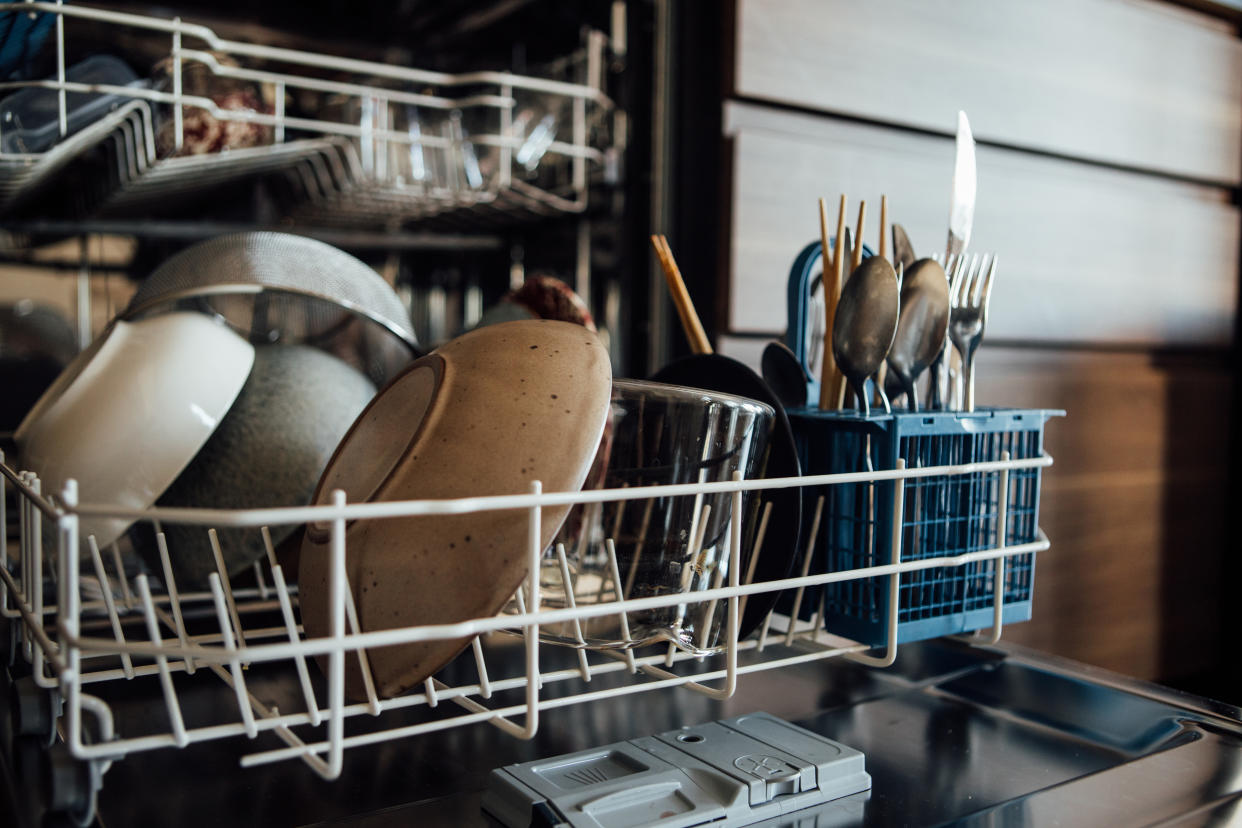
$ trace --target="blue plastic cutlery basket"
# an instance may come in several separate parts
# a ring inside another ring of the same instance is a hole
[[[1026,459],[1042,455],[1044,426],[1050,417],[1065,414],[1055,410],[984,409],[973,412],[940,411],[881,414],[866,418],[854,411],[824,411],[803,407],[789,410],[805,475],[894,469],[898,458],[904,458],[908,468],[938,466],[997,460],[1008,450],[1011,459]],[[998,546],[1000,472],[906,479],[901,537],[902,561],[927,559],[988,549]],[[811,571],[841,571],[891,563],[894,481],[806,487],[804,513],[809,524],[820,495],[824,500]],[[957,566],[935,567],[901,574],[897,641],[908,642],[991,627],[994,613],[995,560]],[[822,598],[827,631],[878,647],[887,641],[890,575],[826,584]],[[1023,544],[1037,540],[1040,468],[1010,471],[1005,545]],[[1031,618],[1035,555],[1030,552],[1005,559],[1003,621],[1008,624]]]

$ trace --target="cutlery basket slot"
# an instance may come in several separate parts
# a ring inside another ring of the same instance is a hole
[[[797,408],[789,410],[804,474],[811,475],[894,469],[899,457],[911,468],[995,461],[1007,450],[1012,460],[1027,459],[1043,454],[1043,427],[1049,418],[1065,413],[1051,410],[985,409],[974,412],[900,412],[863,417],[854,412]],[[904,483],[901,561],[926,560],[998,547],[1000,472],[976,472],[964,475],[911,478]],[[892,563],[894,481],[806,487],[807,538],[818,498],[823,497],[821,521],[815,542],[811,572],[834,572]],[[993,622],[996,561],[986,560],[959,566],[934,567],[900,574],[897,641],[907,642],[989,628]],[[824,626],[829,632],[881,647],[888,638],[890,575],[826,584],[822,595]],[[1037,540],[1040,468],[1010,471],[1005,545],[1025,544]],[[1003,622],[1012,623],[1031,618],[1035,554],[1027,553],[1005,559]],[[802,604],[807,618],[819,603],[818,598]]]

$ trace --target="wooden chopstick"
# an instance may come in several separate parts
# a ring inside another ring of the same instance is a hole
[[[881,195],[880,218],[880,236],[878,250],[879,257],[888,259],[887,238],[888,216],[888,204],[886,195]]]
[[[845,385],[844,376],[836,365],[831,349],[833,327],[835,315],[846,273],[845,250],[845,237],[847,198],[843,193],[839,199],[836,238],[830,265],[826,252],[828,243],[825,237],[826,212],[821,202],[821,241],[825,249],[823,279],[823,294],[827,313],[824,346],[825,352],[822,365],[819,406],[820,410],[830,410],[840,408],[843,401]],[[826,308],[831,300],[831,310]]]
[[[828,407],[829,394],[834,378],[841,373],[836,365],[832,349],[832,333],[840,291],[839,269],[834,264],[834,257],[830,254],[828,218],[826,203],[821,197],[818,201],[820,221],[822,256],[822,265],[821,286],[825,315],[824,336],[822,348],[820,396],[819,403],[821,410]]]
[[[675,306],[692,351],[696,354],[713,354],[713,349],[703,328],[666,238],[662,235],[651,235],[651,241],[663,270],[670,295]]]
[[[853,259],[851,265],[851,272],[861,264],[863,247],[864,229],[866,210],[866,202],[860,200],[857,227],[854,236],[854,242]]]

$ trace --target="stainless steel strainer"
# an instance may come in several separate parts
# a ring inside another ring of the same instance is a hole
[[[420,351],[409,314],[392,288],[369,266],[337,248],[314,239],[278,232],[237,232],[192,245],[164,262],[144,281],[120,317],[128,320],[176,309],[194,309],[223,317],[231,326],[255,343],[285,342],[315,345],[337,355],[369,375],[376,384],[382,384]]]

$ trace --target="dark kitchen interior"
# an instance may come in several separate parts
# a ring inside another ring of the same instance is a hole
[[[897,247],[879,214],[905,227],[918,257],[941,257],[961,154],[959,109],[972,130],[970,253],[991,255],[996,279],[976,366],[979,406],[1061,413],[1039,421],[1040,447],[1055,463],[1035,472],[1030,543],[1047,534],[1028,586],[1030,620],[1005,624],[1000,642],[948,636],[903,642],[891,667],[834,657],[760,671],[761,646],[744,651],[735,695],[718,701],[676,686],[639,694],[620,667],[593,680],[548,682],[546,700],[617,687],[616,697],[544,708],[535,738],[524,742],[482,722],[385,739],[362,735],[441,721],[469,705],[401,704],[376,716],[349,714],[341,778],[328,782],[299,760],[241,767],[242,755],[288,748],[273,732],[133,750],[107,767],[67,758],[66,691],[34,687],[14,590],[5,586],[2,689],[14,721],[0,730],[0,823],[18,825],[287,825],[506,824],[482,799],[497,769],[763,710],[865,753],[870,789],[821,810],[808,824],[1131,824],[1239,818],[1242,672],[1230,643],[1242,570],[1230,517],[1239,506],[1239,275],[1242,271],[1242,4],[1231,0],[1057,0],[1051,3],[771,0],[488,0],[376,3],[109,2],[65,5],[203,25],[224,41],[367,63],[282,64],[277,53],[185,43],[245,72],[298,72],[313,80],[308,90],[232,81],[290,126],[244,121],[253,143],[204,150],[172,145],[172,104],[144,102],[151,152],[145,157],[137,117],[56,165],[39,166],[69,134],[35,150],[6,142],[21,83],[58,76],[54,27],[13,63],[4,21],[35,16],[0,8],[0,383],[12,388],[0,430],[6,468],[24,460],[18,426],[59,370],[123,314],[150,275],[187,247],[233,232],[276,231],[331,244],[368,266],[400,302],[417,345],[400,352],[399,367],[507,315],[525,278],[553,276],[580,295],[615,378],[642,380],[695,353],[650,236],[664,234],[711,347],[768,379],[765,350],[773,340],[792,342],[787,288],[798,252],[822,237],[817,199],[827,202],[825,240],[835,231],[839,195],[848,197],[842,227],[856,227],[860,199],[867,201],[863,256]],[[169,690],[151,673],[129,679],[120,677],[80,685],[110,707],[120,737],[176,733],[165,710],[172,691],[190,729],[242,722],[233,691],[201,669],[174,667]],[[328,89],[361,83],[390,94],[378,130],[443,130],[466,165],[466,181],[449,197],[392,194],[362,98]],[[169,32],[66,14],[64,65],[110,54],[162,93],[173,89]],[[471,103],[449,113],[399,96],[512,96],[504,125],[526,105],[558,130],[549,153],[513,175],[489,172],[497,148]],[[414,82],[378,65],[453,75],[501,73],[591,87],[581,132],[571,97],[492,82]],[[245,667],[252,696],[284,713],[307,709],[291,659]],[[167,643],[176,644],[153,534],[125,529],[115,568],[150,574]],[[6,476],[7,572],[25,592],[37,580],[21,566],[33,520],[19,505],[16,473]],[[594,644],[587,621],[570,647],[540,646],[544,672],[620,662],[622,650]],[[56,312],[63,342],[51,366],[29,355],[19,322],[33,306]],[[261,579],[275,562],[296,574],[315,545],[310,519],[253,564]],[[520,638],[489,632],[487,646],[503,677],[524,676]],[[798,405],[816,406],[818,362],[794,381],[803,403],[781,401],[806,459]],[[830,470],[850,473],[884,452],[858,431]],[[468,651],[436,675],[449,686],[479,682]],[[506,685],[489,705],[524,723],[523,687]],[[191,180],[213,157],[254,164],[243,173]],[[307,651],[310,682],[327,704],[327,654]],[[210,73],[186,71],[187,93],[221,98]],[[32,704],[52,710],[37,739],[21,731]],[[375,370],[365,398],[383,399],[398,370]],[[560,576],[549,545],[537,579],[554,593]],[[287,624],[273,599],[254,616],[263,630]],[[137,587],[125,587],[132,625],[146,642]],[[715,655],[679,663],[684,674],[724,669]],[[813,509],[807,486],[795,521],[805,544]],[[203,613],[189,624],[214,624],[216,608],[202,579]],[[529,824],[581,825],[548,809]],[[47,778],[58,773],[78,776],[72,797]],[[427,692],[422,677],[381,698]],[[270,589],[247,570],[232,587]],[[349,127],[335,136],[313,131],[320,119]],[[328,743],[316,711],[307,741]],[[48,174],[27,187],[20,163]],[[469,164],[497,177],[474,185]],[[633,811],[610,824],[648,824]],[[121,119],[117,102],[93,117]],[[49,609],[51,640],[65,634]],[[51,552],[40,570],[53,589]],[[788,594],[775,611],[788,622]]]

